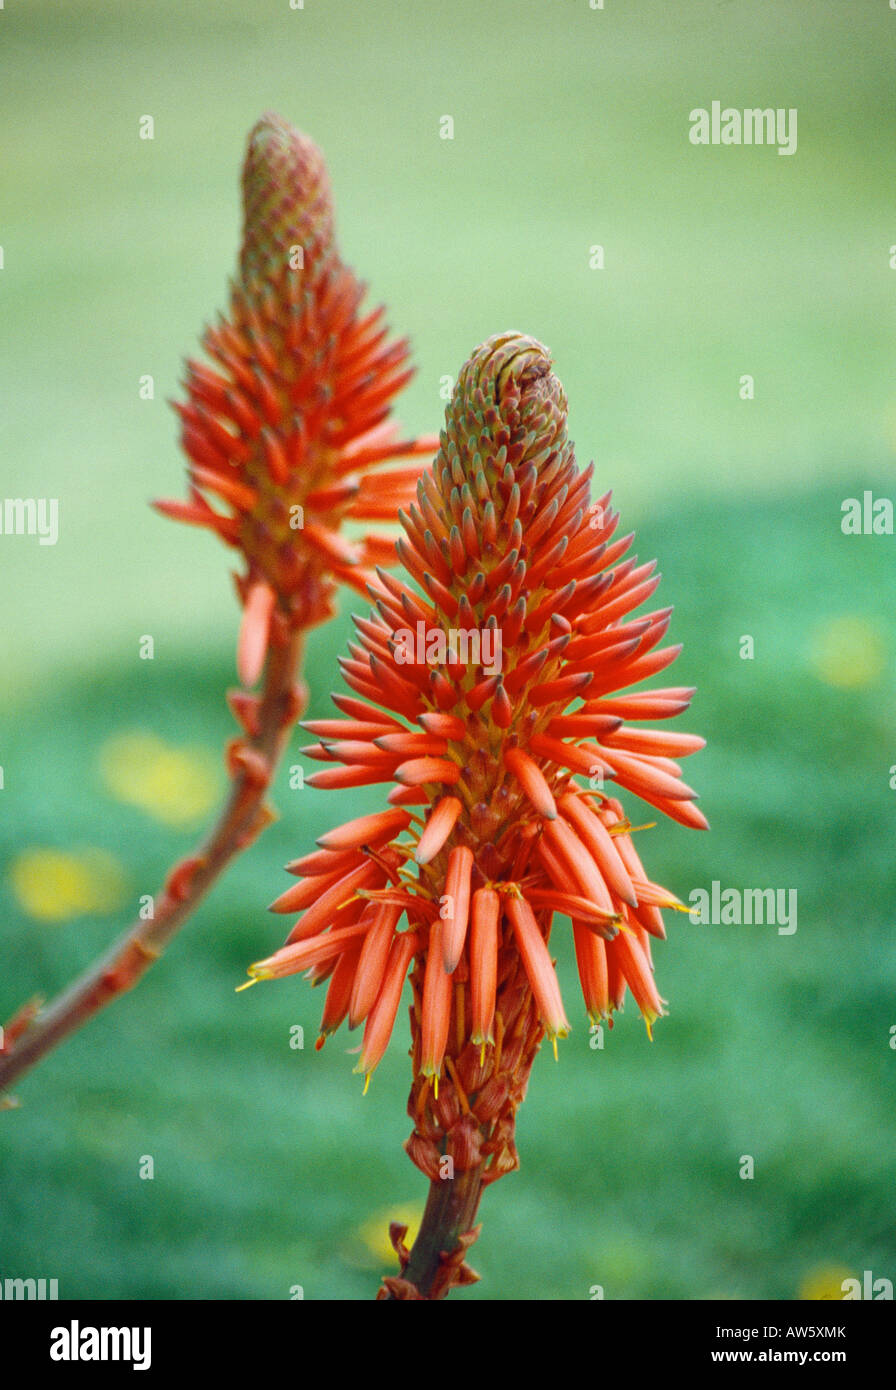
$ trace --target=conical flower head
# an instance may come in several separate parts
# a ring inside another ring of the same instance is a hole
[[[320,275],[327,257],[335,252],[334,214],[329,175],[321,152],[314,142],[276,114],[266,113],[250,132],[242,174],[242,194],[244,214],[243,241],[240,256],[240,280],[248,293],[263,296],[265,287],[279,285],[285,264],[299,259],[295,252],[300,249],[310,273]]]
[[[190,471],[191,501],[157,503],[167,515],[209,528],[242,552],[247,566],[237,584],[246,609],[240,648],[241,675],[250,685],[259,674],[273,623],[302,629],[329,617],[336,582],[349,582],[364,592],[372,563],[392,561],[393,541],[373,534],[354,542],[339,534],[343,521],[389,519],[412,492],[419,465],[377,474],[370,471],[384,461],[433,452],[435,440],[402,441],[388,417],[393,397],[410,378],[407,342],[390,340],[381,309],[362,314],[365,287],[342,261],[335,240],[331,192],[323,157],[313,142],[278,116],[267,113],[251,131],[243,173],[244,229],[238,281],[232,286],[229,314],[206,332],[202,343],[213,365],[189,360],[185,385],[188,400],[178,408]]]
[[[590,468],[579,472],[566,431],[566,401],[544,346],[519,334],[504,334],[481,345],[459,375],[433,468],[421,477],[397,547],[409,580],[379,572],[370,619],[356,619],[360,637],[342,671],[358,697],[333,697],[347,719],[314,721],[305,726],[321,740],[306,752],[330,765],[308,780],[325,788],[391,781],[391,808],[324,835],[319,850],[290,866],[302,879],[273,906],[280,911],[306,907],[285,948],[250,971],[257,979],[345,958],[363,940],[355,965],[374,1012],[384,998],[394,1019],[397,975],[411,960],[413,1069],[411,1158],[433,1178],[445,1152],[462,1168],[481,1165],[485,1182],[516,1165],[512,1123],[540,1038],[563,1036],[569,1027],[548,945],[553,913],[569,915],[586,1008],[593,1020],[613,1015],[629,988],[649,1028],[664,1009],[653,978],[649,938],[665,936],[660,908],[682,904],[647,878],[634,842],[634,829],[615,793],[623,788],[686,826],[706,827],[676,760],[704,746],[700,737],[635,726],[683,712],[693,692],[689,687],[621,693],[671,664],[680,648],[660,646],[672,610],[631,616],[658,585],[652,566],[627,557],[633,537],[618,538],[609,496],[589,501]],[[365,1031],[359,1067],[369,1074],[385,1050],[384,1004],[375,1031]],[[399,930],[403,911],[413,930]]]

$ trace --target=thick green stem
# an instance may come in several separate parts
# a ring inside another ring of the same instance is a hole
[[[421,1225],[401,1278],[415,1287],[422,1298],[445,1298],[450,1289],[450,1283],[433,1294],[433,1286],[444,1267],[444,1257],[457,1251],[460,1238],[473,1227],[482,1191],[482,1167],[478,1166],[449,1179],[432,1181]]]

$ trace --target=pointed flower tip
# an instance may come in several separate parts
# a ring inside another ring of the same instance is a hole
[[[263,115],[250,132],[242,176],[245,217],[244,242],[241,258],[241,272],[244,283],[249,283],[256,275],[277,267],[275,258],[288,256],[291,242],[310,250],[312,244],[328,244],[333,236],[332,202],[326,165],[320,150],[312,140],[276,113],[268,112]]]

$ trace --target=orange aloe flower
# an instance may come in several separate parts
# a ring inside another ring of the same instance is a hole
[[[376,603],[341,669],[355,696],[332,697],[345,718],[311,721],[304,726],[320,740],[305,752],[328,765],[308,780],[326,788],[393,782],[388,808],[321,836],[318,850],[289,866],[300,881],[273,905],[278,912],[302,910],[285,947],[249,968],[254,980],[312,968],[312,978],[330,977],[321,1037],[345,1019],[365,1026],[358,1069],[368,1077],[383,1057],[406,973],[410,967],[413,1076],[409,1156],[433,1183],[428,1211],[440,1232],[408,1254],[395,1231],[403,1277],[385,1281],[386,1297],[437,1297],[472,1276],[462,1260],[481,1188],[518,1165],[513,1123],[540,1040],[564,1037],[569,1028],[548,943],[554,912],[569,916],[585,1005],[591,1020],[611,1019],[629,990],[649,1029],[665,1009],[654,980],[650,938],[665,937],[661,908],[682,906],[670,892],[649,880],[634,844],[634,829],[615,793],[623,789],[684,825],[707,828],[677,761],[704,746],[702,738],[638,725],[666,720],[688,708],[691,687],[623,693],[672,664],[680,647],[662,645],[671,609],[631,616],[658,586],[653,566],[627,557],[633,536],[618,538],[609,494],[589,502],[590,468],[578,470],[566,430],[566,400],[545,348],[530,338],[507,333],[483,343],[460,372],[436,459],[417,484],[417,503],[401,513],[404,536],[396,543],[408,580],[380,571],[370,590]],[[455,1184],[451,1219],[444,1218],[446,1158]]]
[[[343,521],[391,520],[412,493],[421,465],[373,472],[386,461],[435,452],[437,439],[404,440],[388,418],[393,398],[411,377],[407,341],[390,340],[381,309],[361,312],[366,288],[341,259],[335,238],[331,190],[324,160],[314,142],[270,112],[251,131],[243,172],[244,231],[237,282],[232,285],[229,315],[207,330],[202,343],[213,364],[187,362],[186,404],[177,405],[190,472],[190,501],[160,501],[156,507],[167,515],[209,529],[243,553],[246,571],[236,579],[244,611],[238,651],[239,674],[246,687],[258,681],[271,640],[329,618],[337,583],[348,582],[365,594],[374,563],[394,560],[394,540],[374,534],[355,541],[341,534]]]
[[[337,585],[345,580],[365,593],[376,563],[395,561],[394,539],[368,533],[356,541],[343,534],[343,522],[394,521],[398,507],[412,497],[421,462],[380,471],[385,462],[434,453],[438,439],[405,440],[388,418],[393,399],[410,377],[407,342],[390,339],[381,310],[362,311],[365,287],[340,258],[334,234],[332,199],[324,159],[314,143],[277,116],[267,113],[251,131],[243,171],[244,229],[238,276],[231,289],[229,314],[206,332],[202,343],[211,362],[187,361],[186,402],[177,406],[189,471],[189,501],[157,501],[161,513],[210,530],[241,553],[245,568],[235,578],[243,609],[236,663],[242,687],[227,696],[242,730],[225,753],[232,786],[216,823],[201,846],[171,868],[149,924],[139,917],[114,947],[36,1017],[34,1009],[17,1014],[0,1049],[0,1090],[142,976],[236,854],[247,847],[275,815],[264,800],[294,723],[308,698],[300,673],[306,629],[330,617]],[[364,975],[391,956],[384,929],[379,930],[379,955],[358,949]],[[332,959],[326,968],[347,984],[348,967]],[[333,1002],[326,1026],[343,1016]]]

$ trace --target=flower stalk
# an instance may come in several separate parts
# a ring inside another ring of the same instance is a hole
[[[295,633],[284,645],[272,647],[264,688],[255,710],[257,732],[231,749],[232,788],[218,821],[202,846],[173,866],[155,903],[152,920],[136,919],[109,950],[46,1008],[35,1008],[22,1031],[5,1029],[6,1047],[0,1052],[0,1092],[8,1088],[65,1039],[121,995],[133,988],[159,957],[210,890],[231,860],[251,843],[274,816],[265,799],[273,772],[306,700],[303,688],[296,683],[302,648],[301,634]]]

